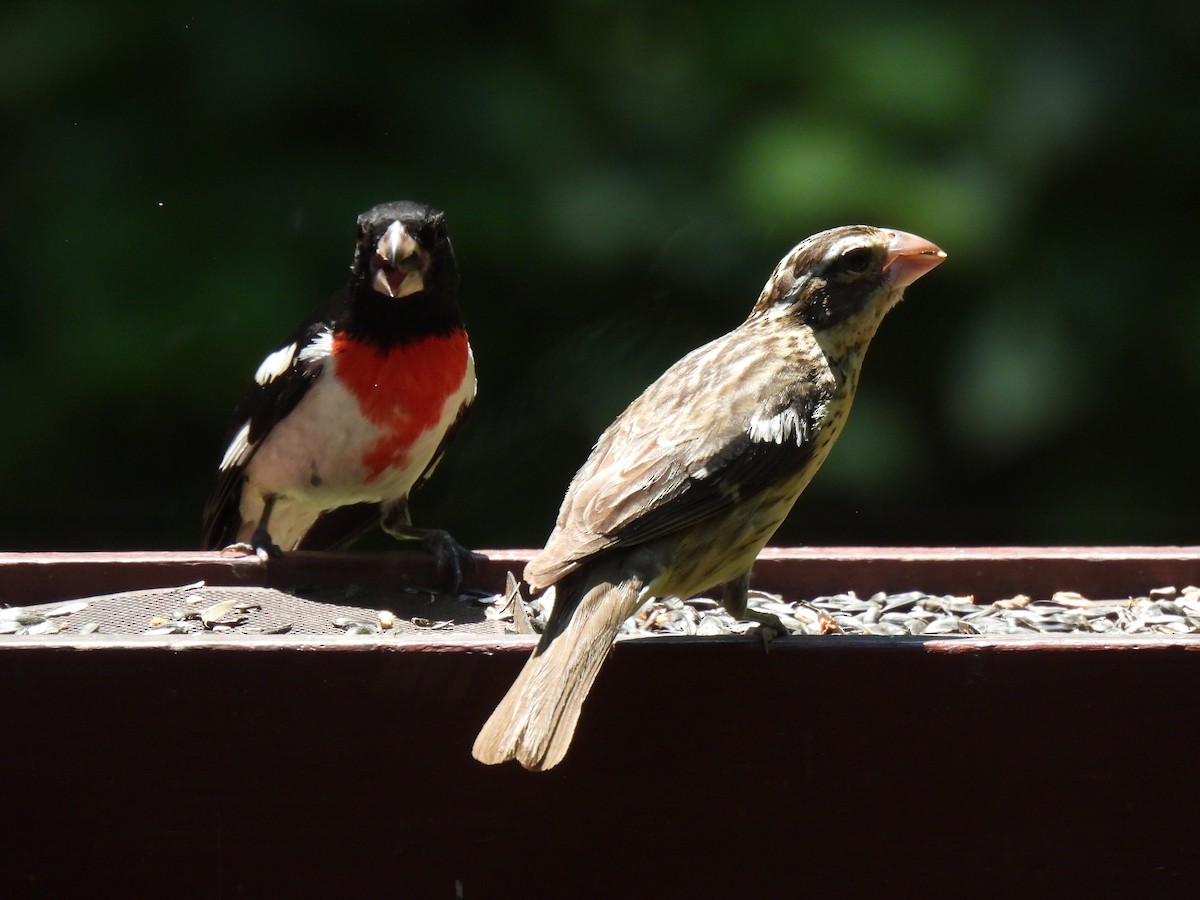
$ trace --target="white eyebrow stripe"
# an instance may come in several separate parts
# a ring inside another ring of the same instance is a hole
[[[835,258],[850,250],[862,247],[866,244],[863,234],[852,234],[840,238],[832,244],[826,254],[826,258]]]

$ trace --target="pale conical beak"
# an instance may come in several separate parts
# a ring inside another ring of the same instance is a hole
[[[374,290],[389,297],[400,298],[420,291],[424,288],[422,275],[419,268],[419,245],[414,237],[397,221],[393,221],[377,243],[373,265],[374,270],[373,285]]]
[[[883,269],[894,288],[903,289],[940,264],[946,259],[946,254],[938,247],[925,239],[910,233],[892,229],[883,229],[889,236],[888,255]]]

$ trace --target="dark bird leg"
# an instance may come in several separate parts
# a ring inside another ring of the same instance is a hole
[[[264,508],[258,524],[251,538],[251,544],[256,554],[262,559],[282,557],[282,549],[272,541],[268,528],[269,519],[277,499],[274,494],[264,497]]]
[[[748,586],[750,575],[750,569],[737,578],[726,583],[723,587],[722,606],[736,619],[756,622],[758,626],[758,634],[763,638],[764,648],[771,639],[788,633],[786,628],[776,614],[751,609],[748,605]]]
[[[255,555],[265,561],[270,558],[279,559],[282,555],[282,550],[271,538],[268,526],[269,520],[277,498],[272,494],[264,497],[264,505],[263,510],[249,543],[239,542],[230,545],[222,549],[221,554],[227,556]]]
[[[741,575],[723,585],[722,598],[722,605],[724,609],[737,619],[745,619],[748,613],[748,585],[750,572],[748,570]]]
[[[465,570],[473,570],[476,561],[484,558],[462,546],[445,530],[417,528],[412,525],[407,498],[383,505],[381,512],[381,527],[390,535],[399,540],[419,540],[424,549],[432,555],[439,574],[449,573],[451,578],[451,593],[457,593],[461,587]]]

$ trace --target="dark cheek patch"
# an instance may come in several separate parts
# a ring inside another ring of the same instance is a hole
[[[823,318],[820,324],[825,327],[831,327],[842,323],[862,311],[872,296],[873,285],[866,280],[859,280],[852,283],[841,285],[839,290],[823,292],[822,303]]]

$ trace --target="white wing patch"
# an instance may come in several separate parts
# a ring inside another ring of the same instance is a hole
[[[242,463],[251,448],[248,438],[251,423],[247,421],[233,438],[218,468],[223,471]]]
[[[752,442],[783,444],[792,439],[799,447],[808,439],[808,428],[797,411],[791,407],[787,407],[774,416],[767,418],[756,416],[749,421],[749,436]]]
[[[305,362],[324,359],[333,354],[333,335],[330,330],[326,329],[318,333],[308,345],[301,350],[298,356],[298,362]]]
[[[254,377],[256,382],[263,387],[287,371],[291,364],[297,348],[296,344],[292,343],[268,355],[260,365]]]

